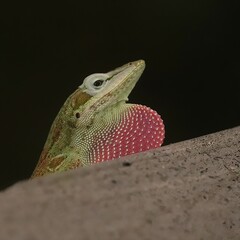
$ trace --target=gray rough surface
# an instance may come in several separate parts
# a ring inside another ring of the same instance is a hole
[[[181,240],[196,239],[203,240],[240,239],[240,127],[190,140],[166,146],[156,150],[130,156],[125,158],[76,170],[24,182],[16,184],[0,194],[0,239],[25,240],[49,239],[53,240],[68,239],[139,239],[177,239]]]

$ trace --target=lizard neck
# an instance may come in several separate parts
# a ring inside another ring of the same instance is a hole
[[[86,132],[82,128],[77,131],[75,136],[73,137],[72,148],[75,149],[75,154],[81,156],[81,160],[83,165],[105,161],[117,158],[131,154],[144,151],[161,146],[165,135],[163,122],[160,116],[153,110],[145,106],[134,104],[127,104],[124,102],[120,102],[115,105],[100,113],[94,118],[94,122]]]
[[[81,156],[81,161],[83,165],[89,165],[89,164],[111,159],[111,155],[108,150],[112,144],[118,140],[113,138],[114,134],[118,130],[118,126],[120,126],[124,117],[124,115],[127,111],[129,107],[125,102],[119,102],[114,105],[110,107],[105,110],[98,113],[95,117],[91,125],[86,127],[82,127],[76,130],[76,131],[73,135],[70,151],[74,149],[74,153],[79,156]]]

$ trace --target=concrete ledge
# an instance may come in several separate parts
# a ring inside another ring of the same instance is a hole
[[[166,146],[156,150],[130,156],[109,162],[50,176],[23,182],[9,188],[0,194],[0,239],[22,240],[63,239],[110,239],[167,239],[171,240],[206,239],[216,240],[225,239],[240,239],[240,127],[190,140]]]

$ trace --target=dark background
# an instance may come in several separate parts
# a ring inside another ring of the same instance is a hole
[[[97,72],[105,72],[133,60],[144,59],[147,65],[145,72],[130,96],[130,102],[144,104],[156,110],[161,114],[166,126],[165,145],[240,125],[240,104],[239,95],[240,65],[239,8],[236,1],[190,0],[181,1],[173,0],[160,0],[112,1],[80,1],[60,3],[37,4],[36,2],[25,4],[21,1],[0,7],[1,28],[0,43],[1,83],[1,119],[1,150],[0,187],[3,188],[30,176],[37,162],[51,124],[54,118],[65,100],[77,87],[87,75]]]

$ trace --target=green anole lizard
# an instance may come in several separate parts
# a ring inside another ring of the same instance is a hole
[[[46,142],[38,163],[31,177],[43,176],[50,173],[59,172],[108,160],[158,147],[163,143],[165,132],[163,122],[160,116],[154,110],[142,105],[126,103],[129,95],[142,73],[145,67],[145,63],[142,59],[125,65],[107,73],[99,73],[93,74],[85,78],[81,86],[72,94],[68,98],[60,110],[52,125]]]

